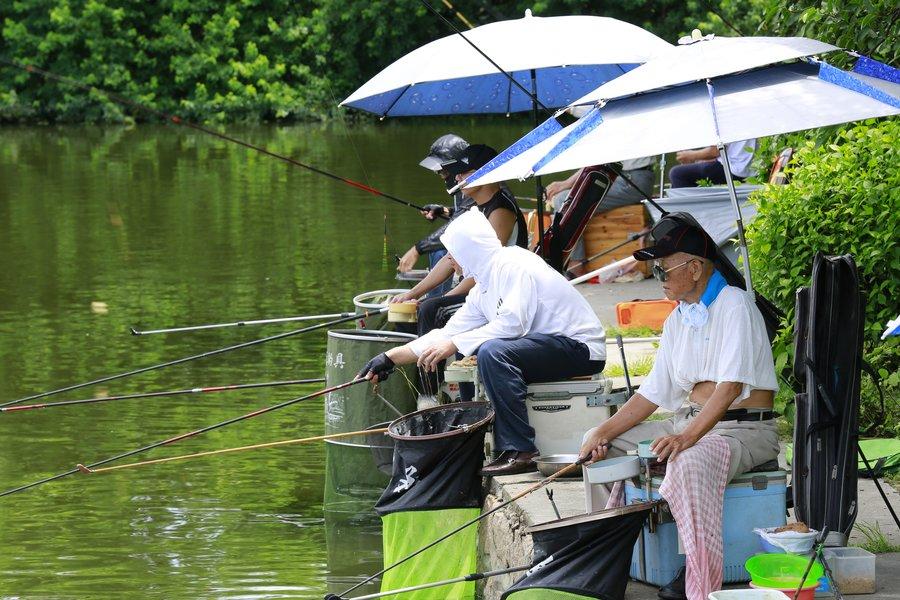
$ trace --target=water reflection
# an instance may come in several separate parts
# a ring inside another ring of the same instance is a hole
[[[0,127],[0,402],[297,328],[296,324],[135,337],[128,335],[129,327],[147,328],[352,310],[351,297],[367,290],[395,287],[392,255],[402,253],[433,227],[407,208],[186,129],[144,126],[130,128],[66,127]],[[88,598],[321,598],[325,590],[340,591],[381,567],[379,525],[369,506],[352,507],[348,520],[323,515],[325,445],[303,445],[234,454],[93,475],[76,475],[0,500],[0,596]],[[0,490],[16,486],[314,391],[317,385],[93,404],[0,415]],[[416,166],[434,138],[449,131],[500,147],[528,128],[472,122],[361,126],[348,133],[322,125],[290,127],[229,127],[229,133],[422,204],[446,199],[435,176]],[[325,337],[322,333],[290,338],[49,398],[55,400],[324,375]],[[321,434],[323,403],[319,398],[134,458],[153,458]],[[104,302],[107,312],[90,310],[93,302]]]

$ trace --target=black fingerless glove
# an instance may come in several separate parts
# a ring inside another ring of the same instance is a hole
[[[379,382],[385,381],[388,377],[390,373],[394,370],[395,364],[385,353],[380,353],[369,361],[357,375],[357,378],[364,378],[370,371],[377,377]]]
[[[423,207],[425,211],[429,212],[431,217],[434,218],[446,216],[446,206],[439,204],[428,204]]]

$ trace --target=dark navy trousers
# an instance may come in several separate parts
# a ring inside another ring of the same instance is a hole
[[[512,450],[523,452],[534,452],[538,450],[534,443],[534,430],[529,424],[525,400],[528,384],[553,381],[599,373],[606,364],[601,360],[590,360],[588,346],[569,337],[533,334],[513,339],[493,339],[482,344],[476,352],[479,375],[487,395],[495,410],[494,431],[495,449],[499,451]],[[472,400],[472,387],[460,385],[462,400]]]

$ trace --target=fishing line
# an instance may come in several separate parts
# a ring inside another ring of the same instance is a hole
[[[217,429],[289,406],[360,383],[368,380],[357,378],[348,382],[307,395],[236,417],[208,426],[147,445],[140,448],[85,465],[81,463],[74,469],[24,485],[1,492],[0,497],[17,493],[77,473],[110,463],[120,459],[142,453],[161,446],[171,444]]]
[[[404,413],[399,410],[380,393],[373,387],[373,394],[383,402],[387,406],[396,413],[398,417],[403,417]]]
[[[337,112],[346,140],[350,143],[352,149],[362,171],[364,180],[369,185],[371,181],[364,163],[361,158],[358,148],[355,143],[347,126],[343,111],[339,106]],[[382,271],[388,270],[389,266],[388,257],[388,238],[387,211],[385,205],[385,210],[383,214],[384,229],[383,236]],[[328,89],[330,94],[335,105],[339,105],[339,101],[334,94],[333,89],[329,82]]]
[[[30,410],[82,404],[97,403],[135,399],[161,397],[201,393],[209,393],[284,386],[309,384],[325,382],[327,380],[323,377],[308,379],[227,385],[208,387],[199,387],[187,389],[138,393],[123,395],[89,398],[37,404],[0,407],[0,412],[8,412]]]
[[[388,428],[362,430],[353,432],[339,433],[296,439],[285,440],[223,449],[176,456],[121,465],[93,469],[81,464],[78,465],[80,471],[86,474],[96,474],[118,470],[126,469],[203,457],[249,450],[277,447],[288,445],[345,438],[353,436],[386,433]]]
[[[208,357],[239,349],[245,348],[331,326],[352,320],[362,319],[372,315],[384,313],[389,309],[385,307],[380,309],[359,314],[354,314],[347,317],[283,333],[206,352],[199,354],[114,375],[109,376],[83,383],[68,386],[54,390],[33,395],[0,404],[1,408],[40,398],[78,389],[97,384],[188,362],[202,358]]]
[[[0,63],[70,85],[84,90],[97,92],[116,102],[156,116],[166,121],[202,132],[207,134],[236,144],[340,182],[379,197],[419,210],[424,211],[424,207],[412,203],[354,180],[349,179],[292,158],[214,130],[148,106],[141,104],[130,99],[88,84],[30,65],[26,65],[0,58]],[[447,220],[447,217],[440,216],[438,217]]]

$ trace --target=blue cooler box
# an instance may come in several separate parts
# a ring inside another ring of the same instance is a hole
[[[786,524],[786,471],[771,471],[756,473],[746,473],[736,477],[727,485],[724,496],[723,519],[723,537],[724,549],[723,582],[728,583],[745,582],[751,579],[744,567],[745,560],[759,551],[758,538],[753,532],[753,528],[776,527]],[[668,522],[657,526],[655,533],[650,533],[646,524],[642,533],[645,565],[645,575],[641,578],[641,539],[634,547],[630,571],[632,578],[656,585],[663,585],[671,581],[681,567],[685,565],[685,555],[680,553],[676,523]],[[625,482],[625,498],[627,504],[646,500],[646,491],[643,487],[637,488],[630,480]],[[658,489],[662,482],[662,477],[653,477],[651,484],[651,499],[660,499]]]

